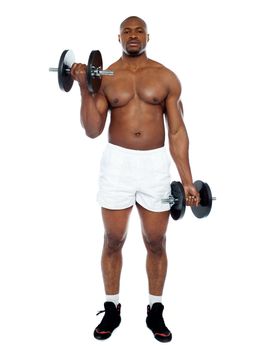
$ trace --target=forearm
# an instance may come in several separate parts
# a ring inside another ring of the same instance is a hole
[[[95,99],[95,97],[89,93],[88,89],[82,89],[81,87],[81,106],[80,113],[81,123],[88,137],[94,138],[100,135],[102,132],[104,128],[105,122],[105,118],[101,115],[97,109]]]
[[[189,159],[189,139],[186,131],[184,127],[181,127],[176,134],[169,134],[169,142],[170,152],[178,170],[183,185],[188,185],[193,183],[191,171]]]

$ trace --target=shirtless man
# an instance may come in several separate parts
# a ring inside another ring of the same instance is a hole
[[[170,194],[170,178],[169,169],[171,160],[164,147],[165,137],[164,116],[167,123],[170,153],[176,165],[183,184],[188,205],[199,205],[199,194],[193,184],[188,154],[189,139],[182,117],[181,90],[180,82],[174,73],[159,63],[147,58],[146,47],[149,37],[146,24],[140,17],[132,16],[121,22],[119,38],[123,51],[122,57],[108,68],[114,72],[114,77],[103,77],[100,91],[93,95],[88,92],[85,77],[86,66],[82,64],[74,64],[71,73],[74,79],[78,81],[81,93],[81,121],[88,137],[95,138],[101,134],[105,126],[108,111],[111,110],[111,121],[109,127],[109,142],[102,156],[100,171],[98,201],[101,207],[105,233],[101,263],[106,297],[104,318],[94,331],[95,338],[104,340],[111,336],[114,329],[119,326],[121,320],[120,313],[121,306],[119,300],[120,275],[122,267],[122,248],[126,238],[128,220],[134,204],[136,204],[140,218],[143,238],[147,251],[146,265],[149,289],[149,301],[146,322],[157,340],[168,343],[172,338],[172,334],[165,324],[162,314],[163,310],[162,297],[167,268],[166,243],[166,233],[169,217],[169,204],[161,202]]]

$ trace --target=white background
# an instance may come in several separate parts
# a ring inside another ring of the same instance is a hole
[[[34,349],[119,349],[123,346],[143,346],[151,350],[165,346],[155,341],[145,324],[148,295],[145,267],[145,250],[141,238],[139,221],[136,210],[132,212],[128,238],[124,250],[124,266],[121,283],[122,323],[111,338],[103,343],[94,339],[92,332],[103,316],[94,316],[97,311],[103,309],[104,295],[100,266],[103,232],[100,210],[96,201],[97,182],[99,161],[107,140],[107,128],[99,138],[92,140],[86,137],[79,121],[80,97],[78,86],[74,86],[69,94],[59,91],[56,73],[48,73],[48,67],[57,65],[61,51],[73,48],[78,62],[86,62],[91,49],[101,49],[105,67],[120,57],[121,48],[117,40],[118,29],[122,20],[131,15],[138,15],[147,21],[150,37],[147,53],[149,57],[163,63],[177,74],[182,83],[185,120],[191,142],[190,157],[194,179],[203,179],[209,183],[217,199],[210,217],[201,221],[194,218],[189,207],[183,221],[170,222],[167,237],[169,265],[164,294],[165,321],[173,333],[172,348],[177,349],[257,349],[258,304],[257,269],[257,230],[256,226],[257,180],[257,91],[258,71],[257,36],[258,28],[255,1],[200,0],[142,1],[119,2],[114,0],[91,2],[85,0],[41,2],[26,0],[20,2],[11,0],[2,4],[1,12],[0,145],[1,162],[0,185],[0,227],[1,231],[0,254],[0,349]],[[176,181],[179,177],[173,166],[170,172]]]

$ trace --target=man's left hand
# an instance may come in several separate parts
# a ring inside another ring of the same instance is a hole
[[[184,187],[186,203],[187,206],[198,206],[200,202],[200,197],[199,192],[198,192],[193,184],[189,184],[191,185],[184,185]]]

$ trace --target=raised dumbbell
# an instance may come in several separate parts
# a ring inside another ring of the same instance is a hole
[[[113,71],[109,70],[103,70],[103,65],[102,56],[99,50],[93,50],[90,54],[88,61],[86,76],[87,83],[88,89],[91,93],[97,93],[101,85],[102,76],[107,75],[114,75]],[[72,50],[64,50],[61,55],[59,61],[58,68],[49,68],[50,72],[58,72],[58,82],[60,89],[66,92],[70,91],[73,85],[74,80],[71,74],[71,68],[75,62],[75,58],[74,54]]]
[[[185,194],[184,189],[181,183],[174,180],[171,184],[171,195],[166,199],[162,199],[162,203],[169,203],[171,208],[170,211],[171,217],[175,220],[181,219],[184,215],[186,206]],[[194,186],[195,186],[200,195],[200,202],[198,206],[191,206],[191,209],[194,215],[198,218],[203,218],[208,216],[211,210],[213,200],[217,200],[212,195],[210,188],[208,184],[199,180],[194,182]]]

